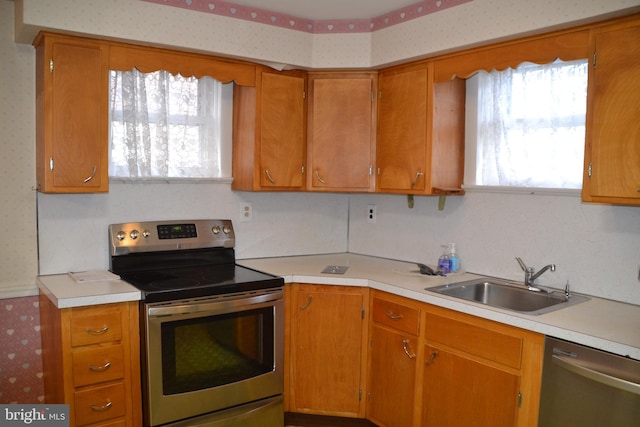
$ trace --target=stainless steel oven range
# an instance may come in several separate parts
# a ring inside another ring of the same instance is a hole
[[[202,426],[283,427],[283,338],[284,334],[283,279],[235,264],[235,234],[230,220],[187,220],[182,221],[146,222],[112,224],[109,228],[110,250],[110,270],[142,291],[141,313],[142,383],[145,426]]]

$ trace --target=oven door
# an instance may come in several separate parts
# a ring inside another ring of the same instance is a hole
[[[145,308],[145,327],[146,365],[144,378],[145,408],[145,425],[155,426],[198,416],[245,403],[283,394],[283,341],[284,337],[283,296],[282,288],[237,294],[230,294],[187,301],[147,304]]]

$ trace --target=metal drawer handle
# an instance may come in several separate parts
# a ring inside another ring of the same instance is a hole
[[[269,170],[267,169],[265,169],[265,173],[267,178],[271,183],[275,184],[276,182],[271,176]]]
[[[318,170],[315,170],[315,175],[318,181],[322,184],[326,184],[326,181],[320,177]]]
[[[410,353],[408,348],[409,340],[407,339],[405,339],[402,341],[403,345],[403,349],[406,355],[411,359],[415,358],[415,354]]]
[[[416,185],[420,178],[423,174],[423,173],[419,171],[416,173],[416,177],[415,180],[411,183],[411,187],[414,187]]]
[[[94,329],[87,329],[86,332],[93,335],[98,335],[106,333],[109,329],[109,328],[110,327],[106,326],[101,329],[98,330]]]
[[[300,310],[305,310],[311,304],[312,300],[312,296],[310,295],[309,295],[305,304],[301,306],[300,305]]]
[[[426,361],[425,360],[425,365],[430,365],[435,359],[437,355],[437,350],[436,352],[435,350],[431,352],[430,358]]]
[[[101,372],[106,370],[111,366],[111,362],[106,362],[105,364],[101,366],[89,365],[89,369],[92,371],[97,372]]]
[[[390,312],[386,312],[387,317],[392,320],[400,320],[404,317],[401,315],[395,315]]]
[[[113,404],[113,402],[112,401],[108,401],[106,404],[102,405],[90,405],[90,408],[94,411],[99,412],[108,410]]]
[[[95,177],[97,170],[97,166],[94,166],[92,171],[91,175],[83,180],[84,183],[88,183],[90,181]]]

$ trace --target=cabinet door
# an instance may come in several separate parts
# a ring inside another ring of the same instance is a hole
[[[105,49],[98,43],[63,38],[44,41],[38,48],[37,104],[38,120],[37,132],[38,184],[41,192],[108,192],[108,74]]]
[[[260,108],[260,185],[264,188],[291,188],[300,189],[304,187],[305,136],[304,113],[305,79],[299,76],[264,72],[262,76],[262,88]]]
[[[367,299],[367,289],[334,286],[300,285],[293,292],[291,339],[290,409],[295,412],[351,417],[364,417],[364,407],[361,403],[365,374],[366,322],[363,317],[364,304]]]
[[[588,131],[591,153],[591,171],[590,196],[620,199],[609,201],[633,204],[640,204],[640,122],[638,118],[640,114],[640,26],[611,30],[595,35],[595,67],[592,67],[591,110],[589,115],[591,127]]]
[[[375,81],[373,74],[349,74],[310,76],[310,90],[308,142],[309,159],[308,188],[315,191],[373,191],[373,174],[375,139],[374,116],[375,112],[373,94]]]
[[[519,381],[518,375],[433,346],[425,346],[425,365],[423,381],[423,405],[422,426],[466,426],[487,427],[516,426],[517,416]]]
[[[425,191],[425,177],[427,161],[426,153],[427,119],[427,68],[424,66],[407,70],[382,73],[379,78],[377,163],[378,167],[377,190],[384,192],[419,193]]]
[[[367,416],[370,420],[378,425],[388,427],[409,427],[413,425],[413,416],[415,388],[417,337],[374,324],[371,333],[370,362],[370,375]]]

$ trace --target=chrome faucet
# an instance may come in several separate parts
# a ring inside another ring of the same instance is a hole
[[[526,266],[520,257],[515,257],[522,269],[525,273],[524,285],[528,287],[531,290],[541,290],[534,287],[534,281],[545,272],[548,270],[555,271],[555,264],[551,264],[547,265],[540,270],[534,274],[534,268]]]

